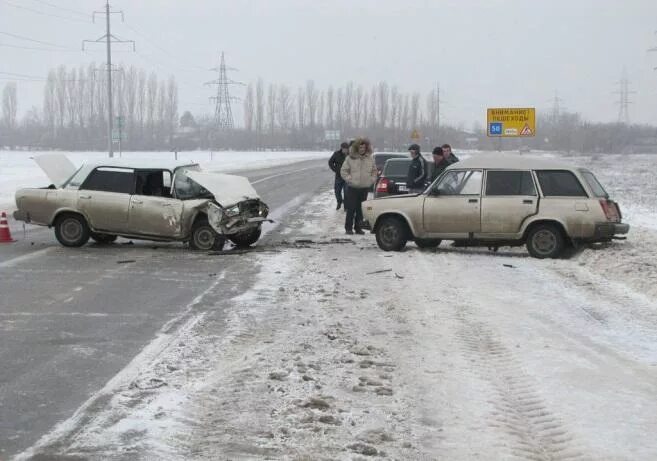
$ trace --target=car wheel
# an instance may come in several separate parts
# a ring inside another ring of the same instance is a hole
[[[416,245],[420,248],[435,248],[439,246],[442,241],[441,239],[415,239],[415,241]]]
[[[222,250],[225,242],[225,237],[217,233],[210,225],[207,218],[200,218],[193,225],[189,242],[191,248],[195,250],[208,251],[213,250],[218,251]]]
[[[92,239],[96,242],[100,244],[108,244],[113,242],[117,240],[117,235],[109,234],[108,234],[91,233],[90,235]]]
[[[59,216],[54,224],[55,234],[56,238],[61,245],[68,247],[79,247],[87,243],[90,237],[90,231],[85,219],[81,216],[76,214],[64,214]]]
[[[257,228],[250,231],[229,236],[229,239],[234,243],[236,247],[242,248],[250,246],[257,242],[261,235],[261,229]]]
[[[527,249],[531,256],[541,259],[550,258],[556,258],[560,256],[564,250],[565,244],[564,236],[561,231],[557,226],[550,224],[540,224],[530,230],[527,238],[526,245]]]
[[[385,251],[399,251],[405,247],[408,239],[408,233],[406,224],[401,219],[394,217],[387,217],[382,219],[381,223],[377,226],[376,235],[376,240],[379,247]]]

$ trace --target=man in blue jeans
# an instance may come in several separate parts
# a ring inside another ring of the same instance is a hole
[[[349,152],[349,143],[343,142],[341,145],[341,149],[333,153],[328,162],[330,169],[335,173],[334,190],[337,203],[336,210],[339,210],[343,202],[343,196],[346,184],[345,180],[341,176],[340,171],[347,155]]]

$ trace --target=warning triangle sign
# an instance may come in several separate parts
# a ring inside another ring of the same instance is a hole
[[[525,124],[524,128],[521,130],[520,135],[523,136],[531,136],[534,134],[529,126],[529,124]]]

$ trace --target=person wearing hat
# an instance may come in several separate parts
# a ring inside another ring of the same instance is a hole
[[[371,186],[374,184],[377,178],[377,170],[372,155],[372,147],[368,138],[357,138],[350,148],[349,154],[346,159],[341,169],[341,175],[347,183],[344,203],[346,212],[345,227],[346,234],[364,234],[362,227],[363,216],[362,211],[362,202],[366,200]]]
[[[409,168],[407,178],[407,186],[409,190],[409,193],[421,193],[426,188],[427,174],[427,169],[426,160],[422,157],[419,144],[413,144],[408,148],[412,159]]]
[[[337,203],[336,210],[339,210],[343,202],[343,195],[345,191],[346,184],[340,173],[342,166],[349,151],[350,144],[342,141],[340,150],[335,151],[329,159],[328,164],[331,170],[335,173],[334,190]]]

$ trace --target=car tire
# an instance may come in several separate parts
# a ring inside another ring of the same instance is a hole
[[[189,243],[191,249],[202,251],[218,251],[222,250],[225,243],[225,237],[217,233],[210,225],[206,217],[197,219],[192,228]]]
[[[399,251],[404,248],[408,240],[408,230],[406,224],[402,219],[395,217],[385,217],[378,225],[376,229],[376,240],[379,247],[385,251]]]
[[[415,241],[416,245],[420,248],[435,248],[439,246],[442,241],[441,239],[415,239]]]
[[[539,224],[531,229],[527,236],[526,245],[527,249],[531,256],[540,259],[553,258],[557,258],[561,256],[565,248],[566,243],[561,229],[555,225],[551,224]]]
[[[80,247],[87,243],[90,237],[90,231],[85,218],[80,215],[71,213],[66,213],[57,217],[54,226],[55,234],[56,238],[60,244],[66,247]]]
[[[108,244],[113,242],[117,240],[117,235],[109,234],[103,234],[95,233],[91,232],[90,236],[93,240],[99,244]]]
[[[250,246],[257,242],[261,235],[261,229],[257,228],[247,232],[239,233],[228,237],[234,243],[236,247],[241,248],[245,248]]]

